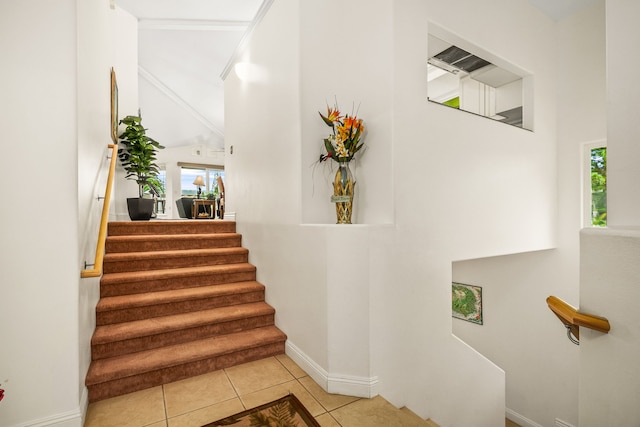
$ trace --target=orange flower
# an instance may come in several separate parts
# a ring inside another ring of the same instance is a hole
[[[358,125],[358,120],[354,117],[346,116],[344,122],[344,126],[347,128],[352,128],[355,124],[356,129]]]
[[[336,108],[337,109],[331,109],[330,107],[326,108],[328,109],[327,117],[330,121],[334,122],[338,121],[343,117],[340,115],[340,111]]]
[[[356,153],[362,149],[364,144],[361,140],[364,130],[363,120],[358,118],[357,115],[342,115],[339,110],[337,104],[332,108],[328,106],[326,116],[319,112],[320,116],[326,125],[332,128],[332,132],[324,141],[325,154],[320,154],[319,159],[320,162],[325,161],[329,158],[336,161],[351,161]]]
[[[335,122],[339,122],[342,117],[340,114],[340,112],[337,108],[333,109],[329,107],[327,107],[327,115],[325,116],[320,113],[319,114],[323,120],[329,127],[333,127]]]

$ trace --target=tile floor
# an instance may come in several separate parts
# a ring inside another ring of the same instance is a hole
[[[272,401],[291,393],[295,394],[322,427],[413,427],[429,425],[413,414],[397,410],[382,398],[364,399],[347,396],[328,394],[285,354],[210,373],[90,404],[87,413],[84,427],[197,427]]]
[[[294,393],[322,427],[367,426],[377,425],[367,421],[365,425],[353,421],[364,408],[350,405],[360,402],[372,402],[376,399],[363,399],[326,393],[299,367],[287,355],[280,355],[176,382],[89,404],[84,427],[197,427],[274,400],[287,394]],[[404,423],[385,422],[385,426],[404,426]]]

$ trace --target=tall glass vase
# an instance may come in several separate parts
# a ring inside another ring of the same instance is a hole
[[[338,162],[339,166],[334,179],[334,193],[332,197],[332,202],[334,202],[336,207],[337,224],[351,224],[354,191],[356,182],[350,169],[348,160],[342,162]]]

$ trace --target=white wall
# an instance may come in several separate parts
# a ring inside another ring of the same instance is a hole
[[[524,426],[534,425],[553,426],[556,418],[572,425],[578,425],[579,349],[567,340],[564,328],[547,307],[545,300],[549,295],[555,295],[575,306],[579,303],[579,231],[581,227],[582,209],[581,199],[582,147],[584,143],[605,139],[606,129],[604,1],[558,23],[558,159],[558,248],[553,250],[453,263],[453,280],[483,287],[485,323],[481,326],[454,319],[454,333],[504,368],[507,380],[507,406],[510,418]]]
[[[607,111],[608,129],[608,162],[607,167],[608,183],[608,226],[640,226],[640,217],[637,213],[640,209],[640,188],[637,184],[640,180],[640,170],[637,166],[640,155],[640,146],[638,139],[640,132],[640,122],[637,118],[635,101],[640,97],[640,84],[634,72],[640,62],[637,55],[626,54],[640,43],[640,32],[635,24],[634,18],[640,14],[640,3],[627,0],[607,0],[607,85],[608,107]]]
[[[35,0],[27,3],[4,2],[0,6],[0,42],[6,63],[2,69],[4,103],[2,112],[4,135],[10,143],[3,147],[6,161],[0,171],[3,199],[38,200],[34,205],[22,203],[16,214],[6,209],[2,217],[2,284],[0,288],[0,337],[2,344],[0,355],[0,388],[5,389],[5,398],[0,404],[0,423],[4,426],[48,425],[78,427],[82,425],[86,401],[84,378],[90,361],[89,342],[93,329],[98,280],[80,280],[80,273],[85,261],[93,262],[101,202],[96,197],[104,192],[106,147],[110,141],[110,67],[119,65],[126,48],[114,49],[114,40],[126,34],[127,17],[110,9],[108,0],[88,3],[65,0],[54,4]],[[127,105],[127,79],[119,77],[122,105]],[[24,176],[29,176],[36,184],[18,188]]]
[[[114,50],[111,43],[112,15],[108,2],[78,2],[77,13],[78,55],[77,100],[79,107],[77,117],[78,141],[78,208],[79,212],[78,231],[80,254],[78,262],[81,270],[86,264],[93,264],[103,201],[98,201],[96,197],[104,195],[109,164],[107,145],[112,142],[110,135],[110,70]],[[95,327],[95,306],[99,297],[99,278],[82,279],[79,284],[78,325],[79,352],[78,379],[78,387],[81,398],[80,407],[82,411],[86,410],[87,399],[84,381],[91,359],[90,341]]]
[[[302,28],[300,35],[300,77],[302,81],[300,112],[303,132],[300,144],[302,159],[300,174],[302,181],[302,223],[335,224],[335,209],[328,201],[336,169],[335,162],[329,161],[321,165],[314,163],[324,146],[322,140],[329,135],[330,129],[319,117],[318,112],[326,114],[327,106],[333,107],[336,101],[343,114],[356,114],[365,120],[365,148],[349,166],[356,176],[353,221],[362,224],[389,224],[393,222],[391,150],[392,128],[389,113],[392,100],[392,78],[393,64],[389,60],[392,49],[391,7],[387,1],[377,8],[365,4],[366,16],[354,21],[354,14],[362,2],[302,2],[300,17]],[[338,45],[334,48],[327,48],[327,23],[331,23],[331,40]],[[345,10],[337,14],[335,10]],[[357,179],[364,176],[368,179]]]
[[[558,295],[571,302],[577,293],[576,257],[560,250],[553,250],[453,263],[453,281],[483,287],[483,326],[456,319],[452,320],[454,333],[504,369],[506,374],[506,395],[507,417],[521,425],[528,427],[541,426],[552,427],[556,418],[577,427],[578,409],[579,349],[566,338],[565,330],[559,321],[547,307],[545,300],[549,295]]]
[[[581,266],[580,310],[586,313],[606,317],[611,325],[610,333],[606,334],[580,327],[580,410],[579,419],[581,427],[613,426],[634,427],[640,423],[640,369],[638,362],[640,355],[640,324],[637,319],[637,302],[640,297],[640,287],[637,280],[640,275],[640,232],[624,229],[584,229],[581,238],[582,247]]]
[[[76,0],[49,1],[33,0],[28,2],[0,2],[0,49],[3,53],[1,118],[4,142],[0,175],[0,192],[6,204],[16,203],[17,209],[3,209],[0,218],[0,243],[2,279],[0,285],[0,383],[6,394],[0,405],[0,422],[3,426],[34,425],[40,422],[68,427],[81,425],[78,363],[78,290],[79,282],[78,217],[77,70]]]
[[[640,129],[635,111],[635,102],[640,93],[640,86],[631,70],[640,64],[637,55],[628,56],[623,53],[640,42],[640,30],[633,23],[633,17],[640,13],[640,4],[631,1],[607,0],[606,5],[607,76],[608,208],[608,230],[586,230],[582,233],[581,260],[580,311],[608,318],[612,329],[607,335],[581,328],[579,415],[580,425],[584,427],[611,425],[625,427],[637,426],[640,421],[640,372],[637,361],[640,354],[640,331],[635,303],[640,295],[638,261],[640,254],[640,235],[638,231],[638,207],[640,200],[638,189],[638,171]]]
[[[84,268],[84,263],[93,264],[103,201],[96,199],[104,195],[111,151],[106,148],[111,143],[110,110],[111,101],[110,86],[110,69],[114,67],[118,86],[118,105],[121,118],[123,111],[136,111],[137,104],[137,19],[119,8],[111,9],[107,0],[96,2],[78,2],[78,106],[78,191],[79,221],[78,225],[80,253],[79,268]],[[86,411],[87,397],[84,382],[91,360],[90,340],[95,329],[95,307],[99,298],[99,278],[86,278],[79,282],[79,387],[81,395],[80,410]],[[122,204],[118,202],[118,182],[114,180],[110,217],[114,219],[114,207]]]
[[[262,81],[241,82],[232,72],[226,80],[226,145],[235,147],[226,160],[228,208],[236,212],[238,227],[258,269],[258,277],[267,287],[267,300],[277,308],[277,323],[290,336],[288,349],[326,388],[379,392],[398,406],[405,404],[424,417],[430,416],[442,425],[495,426],[504,421],[504,372],[451,335],[450,285],[452,260],[549,248],[555,244],[556,179],[555,72],[554,67],[555,25],[524,2],[502,1],[487,9],[471,1],[443,2],[399,1],[300,2],[293,0],[276,0],[252,38],[244,59],[261,71]],[[430,21],[535,74],[535,132],[529,132],[426,102],[426,43]],[[317,115],[334,96],[347,111],[351,102],[361,103],[359,114],[368,126],[367,150],[357,163],[358,195],[355,226],[334,226],[333,207],[328,201],[330,172],[311,168],[319,153],[326,128]],[[348,60],[338,53],[343,44],[352,50]],[[488,31],[483,22],[490,22],[501,31]],[[327,49],[327,34],[331,34],[335,49]],[[505,42],[505,31],[513,36]]]

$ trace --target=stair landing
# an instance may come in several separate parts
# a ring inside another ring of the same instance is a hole
[[[423,420],[406,408],[399,409],[380,397],[369,399],[327,393],[318,385],[297,365],[284,354],[271,357],[172,383],[117,398],[100,401],[89,405],[85,427],[104,427],[104,420],[109,420],[114,425],[126,425],[130,427],[140,427],[158,424],[171,426],[204,425],[237,413],[272,401],[291,393],[295,395],[321,426],[366,427],[439,427],[431,420]]]

